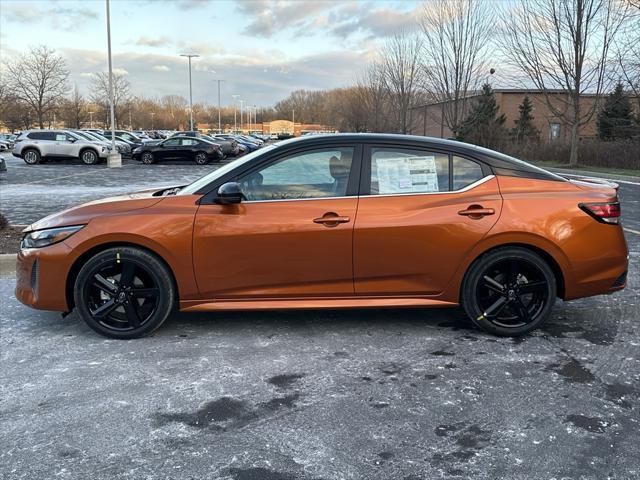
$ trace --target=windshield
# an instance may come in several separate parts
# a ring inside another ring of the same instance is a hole
[[[234,169],[256,158],[265,153],[274,149],[279,144],[274,144],[265,147],[259,150],[257,150],[229,163],[226,165],[206,175],[195,181],[181,190],[177,195],[189,195],[193,194],[213,181],[228,173]]]
[[[93,138],[85,132],[79,131],[73,131],[72,133],[76,135],[90,141],[95,141],[95,139]]]

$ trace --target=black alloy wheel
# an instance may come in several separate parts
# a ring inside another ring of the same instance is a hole
[[[166,320],[174,305],[175,289],[171,280],[171,274],[161,260],[146,251],[130,247],[108,249],[99,253],[88,261],[81,269],[75,282],[74,297],[79,314],[92,329],[106,336],[124,339],[141,337],[150,333],[156,329]]]
[[[141,156],[141,160],[143,164],[147,164],[148,165],[153,164],[155,160],[153,154],[150,152],[143,152]]]
[[[199,165],[204,165],[208,163],[208,157],[206,153],[204,152],[197,152],[195,156],[195,163]]]
[[[539,327],[548,317],[555,301],[556,293],[556,282],[553,272],[545,260],[535,253],[526,249],[517,247],[506,247],[491,252],[474,263],[465,277],[462,292],[462,302],[466,312],[472,321],[483,329],[495,334],[507,336],[521,335]]]

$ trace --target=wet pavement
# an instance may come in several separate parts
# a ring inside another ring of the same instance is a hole
[[[3,263],[0,290],[0,478],[157,479],[308,480],[369,479],[634,479],[640,477],[640,281],[638,277],[640,242],[640,186],[629,183],[620,185],[631,260],[628,288],[616,294],[557,304],[545,328],[521,339],[496,338],[473,329],[459,310],[381,310],[176,314],[151,337],[125,342],[100,338],[73,314],[62,320],[58,314],[32,310],[19,304],[13,296],[14,272]],[[9,164],[9,183],[0,184],[2,209],[14,223],[27,223],[70,204],[115,193],[121,182],[118,171],[82,166],[42,166],[33,182],[63,173],[84,175],[40,183],[35,195],[18,166]],[[200,176],[214,166],[174,165],[147,166],[136,165],[123,168],[129,185],[123,192]]]

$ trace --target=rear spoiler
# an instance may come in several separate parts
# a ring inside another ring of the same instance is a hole
[[[615,189],[616,193],[618,192],[619,188],[619,184],[612,181],[603,179],[585,176],[574,175],[564,174],[558,174],[561,176],[572,182],[577,183],[581,183],[586,184],[589,186],[598,186],[611,188]]]

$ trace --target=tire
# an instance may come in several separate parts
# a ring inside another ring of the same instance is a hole
[[[194,160],[195,158],[195,163],[199,165],[205,165],[210,162],[209,161],[207,154],[204,152],[197,152],[195,155]]]
[[[23,160],[29,165],[36,165],[40,163],[41,163],[41,156],[38,150],[34,149],[29,149],[24,152],[23,153]]]
[[[518,336],[523,335],[541,326],[549,317],[555,301],[557,290],[555,275],[545,260],[537,254],[527,249],[518,247],[503,247],[491,251],[477,259],[468,270],[463,281],[461,292],[461,303],[467,315],[475,325],[488,332],[500,336]]]
[[[155,159],[152,153],[150,152],[143,152],[141,155],[141,162],[144,164],[149,165],[155,163]]]
[[[74,299],[76,308],[80,316],[90,328],[104,336],[119,339],[130,339],[142,337],[150,334],[162,325],[174,308],[176,293],[171,272],[159,258],[144,250],[133,247],[118,247],[105,250],[94,255],[81,267],[74,284]]]
[[[80,153],[80,158],[82,162],[86,165],[94,165],[98,163],[99,161],[99,157],[96,151],[95,151],[91,149],[86,149],[81,152]]]

